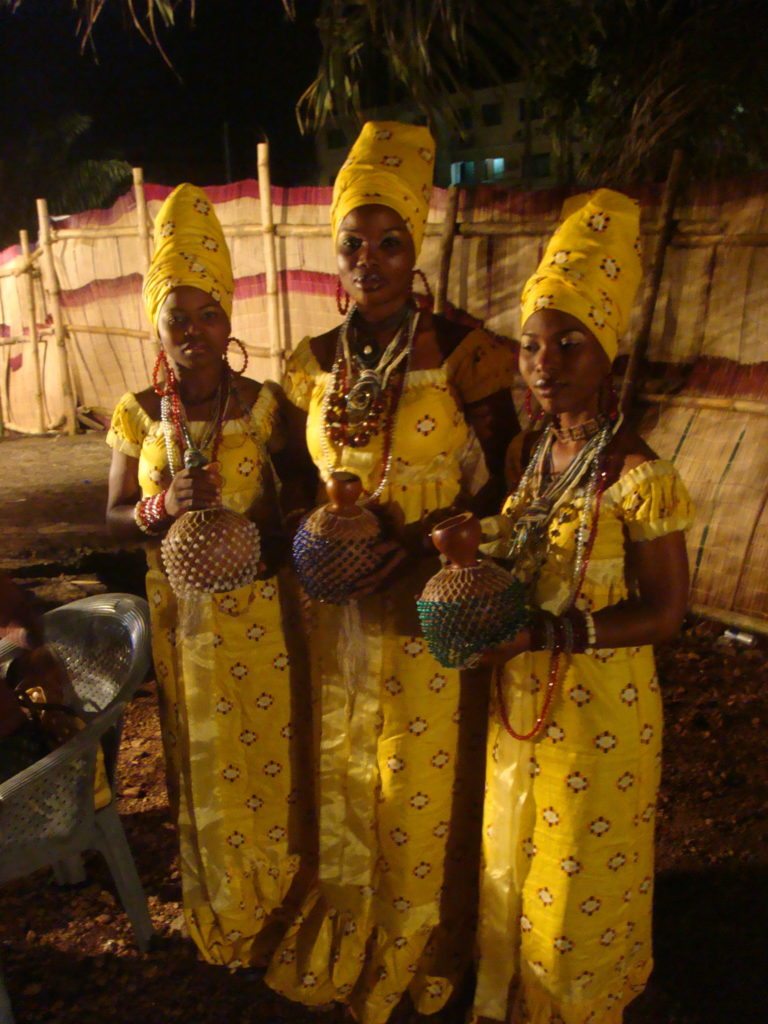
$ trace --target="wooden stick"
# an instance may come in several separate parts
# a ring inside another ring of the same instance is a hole
[[[279,381],[282,376],[282,365],[283,347],[281,343],[279,300],[277,284],[277,268],[275,236],[271,196],[271,187],[269,163],[269,150],[268,143],[258,143],[257,150],[258,179],[259,185],[266,275],[265,290],[268,318],[268,329],[272,370],[275,380]]]
[[[43,197],[36,201],[39,225],[39,243],[43,251],[43,278],[50,302],[61,378],[61,391],[64,408],[64,425],[67,433],[72,434],[76,433],[76,406],[66,343],[66,331],[64,325],[61,304],[60,287],[54,264],[50,223],[47,202]]]
[[[768,403],[757,400],[750,400],[688,395],[671,395],[640,390],[637,400],[654,404],[737,412],[768,416]]]
[[[147,340],[151,335],[148,330],[98,325],[76,324],[67,322],[65,326],[68,333],[77,334],[112,335],[112,336],[134,338],[141,340]],[[272,354],[271,349],[265,346],[249,346],[249,353],[259,358],[269,358]]]
[[[144,274],[149,267],[152,255],[152,245],[149,228],[149,218],[144,188],[143,169],[135,166],[132,170],[134,191],[136,206],[137,224],[141,247],[143,270]]]
[[[0,277],[18,277],[27,273],[30,268],[41,258],[42,252],[39,248],[35,249],[27,258],[22,254],[17,256],[14,261],[3,267],[0,267]]]
[[[23,255],[28,263],[29,269],[25,277],[25,296],[29,321],[29,339],[33,361],[35,385],[35,401],[37,416],[37,433],[45,433],[45,419],[43,395],[43,387],[38,340],[36,300],[32,263],[29,259],[30,255],[29,233],[23,228],[20,232],[20,243]]]
[[[666,251],[674,230],[674,210],[678,194],[682,181],[683,153],[682,149],[675,149],[663,194],[659,220],[661,230],[656,239],[651,262],[650,283],[642,306],[640,326],[632,346],[622,384],[620,406],[625,415],[629,412],[639,385],[642,367],[648,347],[655,308],[662,277]]]
[[[17,433],[29,436],[41,436],[41,432],[37,428],[29,428],[31,427],[21,425],[9,420],[2,425],[6,430],[10,430]],[[55,432],[55,428],[51,427],[43,431],[42,433],[47,435]],[[0,430],[0,436],[2,436],[2,430]]]
[[[439,315],[444,312],[446,305],[451,261],[456,229],[456,221],[461,188],[457,186],[452,186],[449,191],[440,245],[440,260],[437,286],[435,295],[434,312]]]
[[[712,619],[737,628],[768,635],[768,619],[762,619],[727,609],[714,608],[706,605],[692,604],[690,607],[692,612],[703,617]]]

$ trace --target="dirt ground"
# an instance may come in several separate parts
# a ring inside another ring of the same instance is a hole
[[[626,1013],[625,1024],[764,1024],[768,1019],[768,987],[765,968],[768,825],[768,786],[766,782],[766,643],[748,647],[722,641],[722,625],[691,619],[679,639],[658,651],[666,712],[665,767],[659,813],[655,929],[656,968],[647,990]],[[90,883],[78,890],[57,890],[46,871],[4,887],[0,894],[0,958],[19,1024],[124,1024],[285,1022],[299,1024],[319,1018],[269,992],[257,971],[230,972],[201,963],[181,930],[180,884],[174,829],[168,818],[153,682],[149,680],[129,709],[122,746],[119,779],[119,806],[159,938],[150,954],[138,954],[104,863],[95,854],[88,862]],[[115,552],[102,527],[109,455],[102,433],[74,439],[0,439],[3,498],[0,504],[0,563],[49,607],[101,589],[141,592],[143,567],[140,551]],[[441,1021],[459,1024],[463,1015],[458,1006],[440,1015]]]

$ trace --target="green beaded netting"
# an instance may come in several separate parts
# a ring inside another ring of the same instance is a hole
[[[445,667],[462,668],[473,656],[513,639],[528,622],[527,587],[520,581],[506,573],[503,589],[480,588],[481,592],[468,593],[468,587],[457,577],[469,570],[444,569],[432,579],[416,603],[424,637],[431,653]],[[464,593],[451,596],[450,589]]]

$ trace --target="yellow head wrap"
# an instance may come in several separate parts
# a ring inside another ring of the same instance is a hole
[[[561,215],[562,221],[549,243],[537,271],[524,286],[521,302],[523,326],[532,313],[543,308],[553,308],[573,315],[591,330],[612,362],[617,353],[619,337],[626,327],[642,273],[638,202],[610,189],[600,189],[594,192],[573,197],[565,202]]]
[[[193,286],[207,293],[222,306],[227,316],[231,317],[234,287],[231,259],[222,228],[211,203],[203,190],[188,183],[179,185],[166,199],[157,214],[154,227],[154,254],[143,284],[143,298],[151,322],[157,328],[160,311],[170,291],[179,286]]]
[[[335,180],[331,209],[332,234],[335,241],[341,223],[348,213],[362,205],[379,204],[395,210],[402,218],[412,237],[417,257],[420,250],[429,207],[434,169],[435,143],[428,129],[421,126],[383,121],[366,123]]]

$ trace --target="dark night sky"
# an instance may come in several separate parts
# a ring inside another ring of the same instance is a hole
[[[94,126],[81,148],[84,156],[119,156],[145,169],[145,180],[172,184],[188,178],[200,184],[224,183],[223,124],[229,123],[232,178],[236,180],[256,174],[256,143],[266,135],[271,144],[272,181],[286,186],[312,178],[312,140],[300,135],[294,113],[295,102],[312,79],[319,57],[319,44],[313,22],[316,0],[299,0],[299,22],[289,23],[278,0],[200,0],[194,25],[183,10],[176,27],[160,34],[176,71],[176,75],[124,20],[117,3],[109,0],[95,31],[96,52],[81,53],[70,0],[26,0],[16,14],[0,13],[0,142],[3,159],[13,160],[13,141],[35,130],[42,117],[73,112],[93,115]]]

